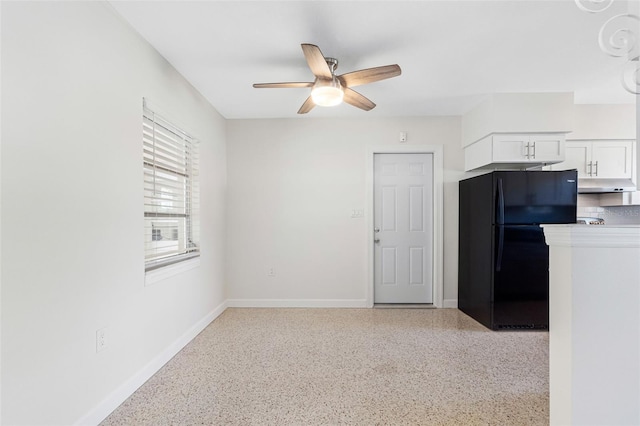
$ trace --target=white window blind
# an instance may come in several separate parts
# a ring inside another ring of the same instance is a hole
[[[187,133],[152,111],[145,105],[143,109],[143,149],[145,248],[145,269],[149,271],[164,266],[199,256],[199,232],[198,141]]]

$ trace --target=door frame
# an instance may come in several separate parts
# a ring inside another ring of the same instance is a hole
[[[366,180],[366,199],[365,216],[367,220],[367,240],[366,244],[367,250],[367,274],[368,278],[367,293],[367,307],[373,307],[374,303],[374,227],[374,154],[401,154],[414,153],[419,154],[428,153],[433,154],[433,177],[432,181],[433,189],[433,239],[432,262],[433,306],[443,308],[444,287],[443,276],[443,157],[444,149],[442,145],[420,145],[400,146],[390,145],[369,147],[366,154],[367,173]]]

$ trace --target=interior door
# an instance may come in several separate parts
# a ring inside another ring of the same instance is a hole
[[[417,303],[424,304],[433,303],[433,154],[374,154],[374,303]]]

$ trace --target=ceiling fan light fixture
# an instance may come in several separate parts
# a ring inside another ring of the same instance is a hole
[[[335,76],[330,80],[318,79],[314,85],[311,94],[312,99],[315,104],[319,106],[336,106],[343,102],[344,92],[337,78]]]

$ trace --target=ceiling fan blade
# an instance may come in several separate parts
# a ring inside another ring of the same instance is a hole
[[[366,111],[373,109],[377,105],[364,96],[357,92],[345,86],[344,91],[344,96],[343,101],[351,105]]]
[[[312,110],[315,106],[315,104],[312,99],[310,95],[305,101],[298,111],[297,113],[300,114],[305,114]]]
[[[314,75],[319,78],[328,79],[332,78],[331,70],[328,65],[324,56],[318,46],[311,44],[301,44],[303,52],[309,67]]]
[[[312,82],[284,82],[280,83],[261,83],[253,84],[253,88],[301,88],[312,87],[314,83]]]
[[[398,76],[401,74],[401,68],[397,64],[391,65],[370,68],[343,74],[338,77],[342,85],[348,87],[353,87],[378,81]]]

